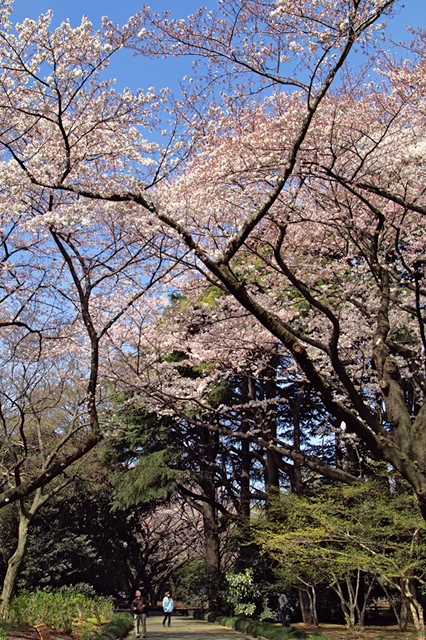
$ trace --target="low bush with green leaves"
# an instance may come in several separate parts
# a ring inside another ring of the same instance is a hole
[[[222,626],[233,629],[251,637],[256,638],[260,636],[269,640],[295,640],[299,639],[314,640],[327,640],[321,635],[309,635],[304,631],[291,626],[287,627],[280,627],[273,624],[263,623],[243,617],[233,617],[219,616],[212,612],[208,612],[194,617],[198,617],[209,622],[214,622]]]
[[[116,613],[109,623],[105,624],[97,634],[91,635],[90,640],[115,640],[123,638],[131,631],[134,625],[133,619],[130,613],[126,612]]]
[[[54,593],[41,591],[25,592],[13,598],[9,611],[10,620],[15,625],[33,626],[38,623],[42,623],[64,631],[68,634],[72,632],[74,620],[83,620],[93,615],[95,609],[101,618],[107,621],[111,619],[114,614],[113,602],[111,598],[84,595],[75,589],[69,588]]]

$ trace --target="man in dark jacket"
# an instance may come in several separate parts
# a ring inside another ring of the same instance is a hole
[[[282,627],[285,627],[287,623],[286,622],[286,618],[288,606],[288,601],[287,597],[284,593],[280,593],[279,595],[278,602],[278,616],[279,622],[281,622]]]
[[[131,608],[133,615],[135,623],[135,633],[136,637],[140,637],[140,627],[142,627],[142,637],[146,637],[146,620],[148,608],[148,602],[146,598],[142,594],[140,590],[137,590],[135,594],[135,598],[131,604]]]

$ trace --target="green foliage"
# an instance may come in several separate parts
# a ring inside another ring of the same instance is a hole
[[[256,608],[256,604],[253,600],[259,595],[259,591],[255,585],[253,579],[253,570],[247,567],[243,573],[227,573],[226,577],[228,589],[225,593],[225,600],[230,604],[235,615],[240,615],[253,616]]]
[[[214,285],[211,285],[201,299],[201,304],[206,304],[210,306],[210,307],[214,306],[216,300],[221,297],[228,295],[228,294],[218,287]]]
[[[176,487],[176,483],[182,476],[182,472],[171,467],[171,452],[163,450],[145,454],[140,458],[135,466],[115,480],[115,495],[114,508],[128,508],[136,504],[146,503],[156,499],[164,497]]]
[[[80,574],[79,568],[92,567],[92,571],[100,561],[93,543],[93,538],[88,534],[71,530],[58,531],[53,534],[49,530],[46,536],[42,534],[38,526],[34,526],[33,535],[29,543],[28,553],[17,583],[19,589],[26,589],[34,585],[41,588],[55,588],[77,577],[82,580],[89,578]],[[45,513],[48,517],[54,510],[46,509]],[[80,516],[84,517],[84,511]]]
[[[194,560],[190,563],[177,568],[175,572],[176,590],[176,597],[185,601],[189,607],[199,608],[203,609],[207,608],[209,600],[209,594],[211,587],[210,583],[212,578],[205,561]]]
[[[204,619],[208,622],[213,623],[216,621],[217,615],[213,612],[209,612],[205,614]]]
[[[9,628],[10,630],[11,625],[10,621],[0,620],[0,640],[7,640],[7,632]]]
[[[274,622],[276,621],[278,616],[276,611],[271,609],[268,605],[266,601],[262,610],[262,611],[259,616],[259,621],[262,622]]]
[[[214,622],[220,625],[234,630],[254,638],[261,636],[270,640],[287,640],[301,638],[308,638],[307,634],[302,630],[290,626],[284,628],[271,624],[258,622],[242,617],[234,617],[218,616],[211,613],[206,613],[202,618],[209,622]],[[322,635],[316,635],[315,640],[326,640]]]
[[[70,597],[83,596],[87,598],[96,598],[96,592],[94,588],[89,584],[81,582],[74,585],[64,585],[59,588],[54,590],[50,589],[44,589],[44,591],[49,592],[53,591],[62,595]],[[109,599],[102,598],[102,601],[106,601]]]
[[[132,616],[126,612],[122,612],[116,614],[110,621],[110,622],[103,626],[100,632],[91,636],[91,640],[117,640],[126,637],[133,627],[134,624]]]
[[[252,594],[251,599],[256,605],[255,613],[251,616],[262,621],[273,622],[277,622],[277,593],[281,586],[276,584],[276,579],[274,571],[275,561],[274,557],[267,553],[263,553],[259,547],[250,540],[250,530],[247,531],[247,538],[240,529],[239,535],[234,539],[234,551],[235,556],[234,567],[234,573],[244,573],[247,568],[251,570],[253,577],[253,582],[256,586],[256,591]]]
[[[141,408],[127,403],[126,398],[122,398],[123,407],[117,406],[114,423],[119,424],[119,430],[111,438],[106,439],[101,455],[103,463],[113,468],[112,481],[115,493],[114,508],[129,508],[135,505],[148,503],[165,497],[176,488],[176,484],[187,474],[178,469],[175,432],[173,428],[173,422],[168,418],[161,418]]]
[[[7,560],[13,553],[15,551],[18,539],[17,535],[19,524],[19,518],[17,504],[10,504],[0,509],[0,547],[2,551],[0,558],[0,575],[3,579],[7,564]]]
[[[354,569],[360,568],[364,571],[396,576],[415,569],[422,571],[426,556],[426,526],[418,514],[414,498],[410,493],[393,494],[379,483],[365,482],[357,485],[329,487],[312,497],[301,498],[294,495],[282,496],[270,521],[259,524],[257,540],[264,548],[275,552],[288,569],[288,579],[294,579],[296,574],[312,577],[327,577],[330,583],[345,576]]]
[[[15,625],[32,626],[40,622],[71,634],[73,627],[73,620],[86,618],[92,615],[95,610],[105,619],[110,620],[113,615],[113,604],[111,598],[95,597],[89,597],[80,593],[74,588],[55,593],[39,591],[23,593],[12,599],[9,611],[10,620]]]
[[[59,500],[53,499],[46,505],[34,521],[27,552],[17,585],[17,592],[40,589],[45,590],[57,590],[65,585],[79,585],[83,582],[90,584],[83,593],[90,596],[88,589],[92,588],[98,595],[108,595],[127,588],[129,571],[140,561],[140,548],[138,542],[140,531],[139,524],[141,509],[116,510],[112,512],[112,488],[102,469],[98,477],[86,462],[85,469],[87,476],[76,483],[68,496],[64,496]]]
[[[420,517],[414,497],[411,492],[395,493],[388,482],[378,478],[375,482],[363,482],[349,486],[331,486],[311,496],[282,495],[268,514],[268,520],[259,519],[255,539],[268,554],[274,554],[279,564],[276,574],[284,588],[301,584],[314,586],[320,584],[324,587],[332,587],[339,595],[343,611],[353,623],[359,603],[345,587],[349,584],[356,585],[361,573],[371,586],[375,580],[397,590],[401,580],[409,576],[412,581],[423,582],[426,560],[426,524]]]

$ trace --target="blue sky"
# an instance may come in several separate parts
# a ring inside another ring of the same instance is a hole
[[[125,22],[129,16],[137,12],[143,3],[139,0],[73,0],[69,3],[59,0],[14,0],[14,19],[19,20],[25,17],[35,18],[49,9],[54,11],[56,24],[69,17],[73,27],[78,25],[83,14],[87,15],[96,27],[100,25],[101,16],[106,15],[114,21],[121,23]],[[212,8],[216,6],[216,0],[152,0],[145,0],[145,4],[149,5],[155,11],[171,10],[174,16],[184,18],[201,6]],[[406,0],[399,16],[392,29],[402,33],[404,22],[419,27],[426,27],[426,2],[422,0]]]
[[[142,4],[142,0],[71,0],[67,2],[63,0],[15,0],[12,21],[21,21],[26,17],[34,19],[51,8],[54,13],[53,28],[69,17],[72,26],[77,27],[83,14],[88,15],[95,29],[99,27],[102,15],[107,15],[110,19],[121,24],[125,23],[129,17],[138,11]],[[120,52],[111,63],[109,75],[117,79],[116,89],[120,90],[126,86],[145,89],[153,85],[157,90],[163,87],[176,87],[176,78],[190,72],[190,60],[182,61],[178,63],[165,61],[143,61],[140,57],[135,58],[128,52]],[[389,30],[396,39],[406,39],[405,25],[426,28],[426,0],[406,0],[398,16],[389,22]],[[160,12],[169,9],[175,17],[184,18],[203,5],[209,8],[214,8],[218,0],[144,0],[152,9]]]

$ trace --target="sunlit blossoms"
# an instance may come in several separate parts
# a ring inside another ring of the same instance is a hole
[[[96,34],[87,18],[75,29],[67,22],[50,32],[50,14],[11,29],[7,6],[3,17],[0,114],[2,186],[0,212],[3,236],[3,343],[15,340],[38,362],[40,351],[65,360],[71,352],[81,365],[76,381],[86,389],[84,423],[91,447],[100,437],[99,407],[101,379],[154,411],[200,421],[209,410],[208,429],[240,429],[243,411],[211,397],[213,386],[243,376],[251,382],[273,377],[275,390],[241,403],[260,408],[248,430],[259,447],[274,447],[289,464],[299,461],[335,478],[344,471],[311,458],[295,441],[280,440],[270,424],[285,395],[286,384],[309,385],[320,407],[323,434],[332,439],[342,423],[373,455],[394,466],[411,483],[423,507],[426,499],[424,278],[425,270],[424,216],[425,39],[420,33],[411,46],[411,61],[399,65],[375,50],[381,72],[368,69],[374,78],[347,72],[355,45],[368,52],[396,5],[393,0],[252,2],[241,7],[223,0],[215,11],[202,10],[182,21],[144,9],[120,28],[105,17],[102,30]],[[182,95],[174,101],[167,89],[114,90],[112,81],[105,80],[109,58],[125,46],[144,58],[186,56],[194,60],[194,68],[182,82]],[[3,500],[18,498],[18,489],[5,483]],[[50,461],[36,482],[47,482]]]

